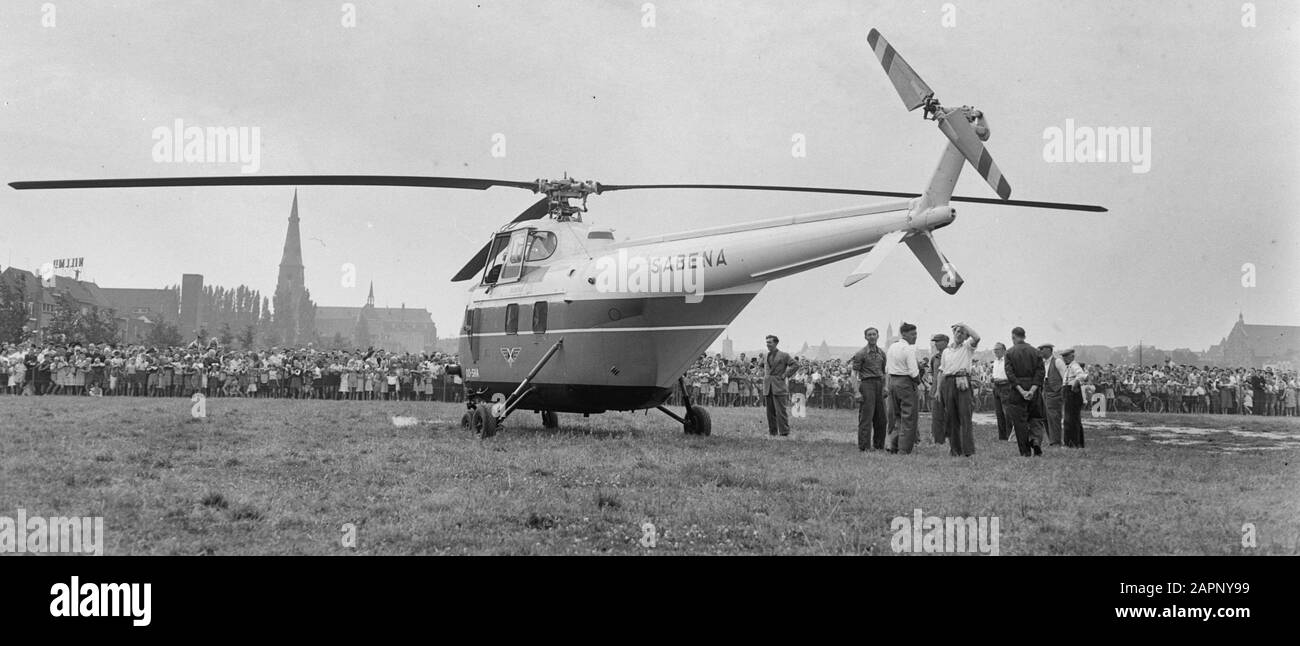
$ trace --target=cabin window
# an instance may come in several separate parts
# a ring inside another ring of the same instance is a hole
[[[549,231],[534,231],[531,236],[527,258],[528,261],[538,261],[547,259],[555,252],[558,242],[555,234]]]
[[[534,334],[544,334],[547,329],[548,301],[539,301],[534,303],[532,313],[532,329]]]
[[[519,304],[507,304],[505,312],[505,332],[508,334],[518,334],[519,310]]]

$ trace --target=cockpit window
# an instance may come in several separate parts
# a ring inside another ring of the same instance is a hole
[[[505,252],[512,234],[506,233],[504,234],[498,234],[494,239],[487,257],[487,261],[484,273],[483,283],[489,285],[497,283],[504,265]]]
[[[532,233],[529,249],[527,256],[527,261],[538,261],[547,259],[555,252],[558,242],[555,234],[549,231],[536,231]]]
[[[492,244],[486,269],[484,275],[483,283],[488,285],[509,283],[517,281],[522,277],[523,269],[526,262],[540,261],[550,257],[555,251],[558,243],[554,233],[532,229],[521,229],[510,232],[498,234]]]

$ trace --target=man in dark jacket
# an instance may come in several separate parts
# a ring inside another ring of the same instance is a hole
[[[770,335],[765,338],[768,352],[765,356],[763,394],[765,399],[769,434],[773,436],[788,436],[790,431],[788,419],[789,395],[787,381],[799,368],[789,354],[777,349],[779,340],[776,336]]]
[[[1031,409],[1041,407],[1041,391],[1045,372],[1043,363],[1037,350],[1025,342],[1025,330],[1016,326],[1012,331],[1013,346],[1008,350],[1004,359],[1006,376],[1012,387],[1011,394],[1003,403],[1006,417],[1013,426],[1016,436],[1019,451],[1022,456],[1042,455],[1041,440],[1030,437],[1029,420]]]

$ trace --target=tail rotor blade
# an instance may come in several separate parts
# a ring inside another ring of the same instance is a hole
[[[922,106],[934,93],[930,88],[874,27],[868,35],[868,41],[885,70],[906,108],[910,111]]]
[[[908,232],[899,230],[889,233],[881,237],[866,255],[856,269],[845,278],[844,286],[848,287],[868,277],[877,270],[887,255],[891,252]]]
[[[938,124],[940,129],[963,154],[970,163],[1003,200],[1008,199],[1011,194],[1011,188],[968,120],[966,109],[958,108],[944,112],[938,116]]]
[[[937,284],[948,294],[955,294],[960,288],[964,281],[938,248],[930,231],[923,231],[904,240]]]

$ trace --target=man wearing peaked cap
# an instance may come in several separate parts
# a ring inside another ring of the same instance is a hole
[[[1059,446],[1062,442],[1062,428],[1064,377],[1066,370],[1066,365],[1059,356],[1053,356],[1054,345],[1050,343],[1044,343],[1038,346],[1039,353],[1044,365],[1043,400],[1047,434],[1050,446]]]
[[[1084,404],[1082,386],[1090,379],[1087,373],[1075,360],[1075,351],[1072,347],[1061,351],[1060,356],[1064,363],[1066,368],[1063,378],[1063,440],[1066,447],[1073,447],[1082,448],[1084,444],[1083,428],[1081,422],[1081,410]]]

